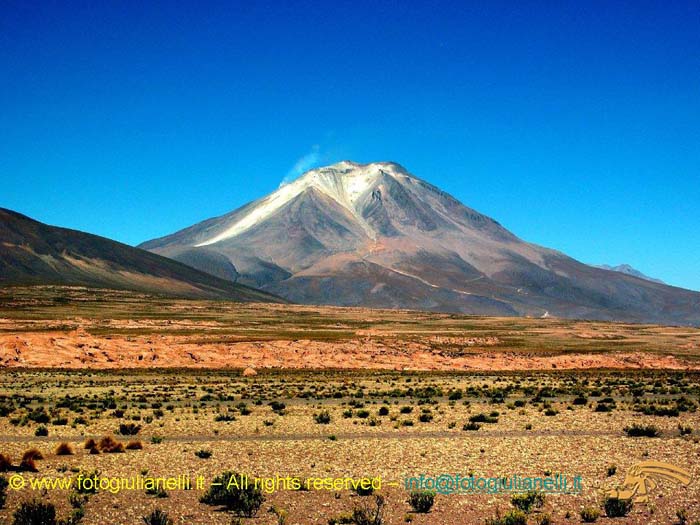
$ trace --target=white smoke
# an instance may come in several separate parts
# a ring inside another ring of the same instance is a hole
[[[280,187],[288,184],[310,169],[318,166],[321,162],[322,158],[319,144],[312,145],[311,151],[299,158],[285,176],[280,184]]]

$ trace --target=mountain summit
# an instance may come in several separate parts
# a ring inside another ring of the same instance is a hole
[[[491,218],[465,206],[446,193],[391,162],[364,164],[347,161],[311,170],[267,196],[220,217],[210,219],[163,238],[143,243],[141,247],[220,276],[232,263],[239,281],[302,303],[418,309],[492,315],[541,315],[688,324],[700,324],[700,294],[581,264],[559,252],[522,241]]]
[[[628,264],[622,264],[615,266],[605,264],[600,265],[596,265],[597,268],[606,269],[604,270],[614,271],[637,277],[643,279],[662,284],[666,284],[661,280],[656,278],[650,277]]]

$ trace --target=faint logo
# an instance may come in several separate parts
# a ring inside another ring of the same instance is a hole
[[[655,489],[660,481],[668,481],[686,486],[690,484],[691,478],[690,474],[687,470],[672,464],[654,461],[647,461],[633,465],[628,471],[622,484],[607,492],[607,496],[625,500],[631,500],[636,503],[647,503],[649,500],[649,493]]]

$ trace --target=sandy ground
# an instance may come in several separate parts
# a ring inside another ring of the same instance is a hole
[[[209,484],[215,475],[231,469],[259,477],[382,477],[385,483],[400,483],[380,489],[387,505],[383,525],[445,525],[484,524],[485,519],[512,508],[509,494],[437,494],[434,507],[429,514],[412,513],[403,480],[409,476],[474,475],[478,477],[567,475],[582,477],[582,492],[546,495],[544,508],[530,515],[528,525],[536,525],[539,514],[551,514],[554,524],[580,523],[579,510],[585,506],[599,507],[606,490],[621,485],[631,466],[651,459],[687,468],[692,480],[687,486],[661,479],[649,504],[636,504],[627,518],[599,518],[598,525],[668,525],[676,522],[675,512],[686,508],[690,524],[700,518],[700,412],[693,410],[674,417],[649,416],[634,411],[628,386],[643,386],[648,401],[679,397],[662,386],[674,384],[686,396],[697,402],[700,374],[664,372],[609,372],[481,374],[416,374],[392,372],[264,371],[252,378],[236,372],[207,370],[110,372],[22,370],[6,369],[0,376],[0,390],[13,398],[33,400],[0,419],[0,452],[10,457],[16,466],[24,451],[36,446],[45,458],[37,462],[37,472],[21,472],[23,480],[68,478],[97,469],[104,478],[202,476]],[[138,489],[112,494],[105,490],[89,497],[82,525],[137,525],[153,508],[165,509],[176,524],[227,525],[234,523],[232,514],[198,502],[205,489],[172,489],[161,499]],[[247,525],[275,525],[278,521],[267,509],[274,505],[290,513],[286,525],[325,525],[367,500],[348,490],[281,490],[270,492],[257,517],[241,521]],[[140,439],[144,449],[115,454],[88,454],[82,444],[86,436],[112,435],[119,423],[130,421],[139,414],[140,434],[118,440]],[[485,392],[493,388],[516,387],[505,403],[492,403],[484,395],[451,402],[442,395],[426,406],[415,397],[389,397],[394,388],[422,388],[432,385],[446,393],[456,388]],[[11,515],[21,502],[38,496],[55,504],[61,518],[69,514],[68,489],[34,490],[29,484],[18,490],[9,490],[6,507],[0,510],[0,523],[11,523]],[[36,423],[13,425],[9,420],[42,405],[55,417],[83,417],[86,424],[66,425],[47,424],[49,437],[35,438]],[[607,389],[618,407],[612,412],[597,412],[594,407],[602,397],[591,397],[587,405],[570,405],[578,389]],[[656,425],[663,433],[659,438],[628,438],[622,428],[635,423]],[[474,431],[461,430],[472,415],[498,410],[498,422]],[[532,403],[535,390],[546,387],[559,393],[546,401],[559,411],[555,416],[544,416],[542,403]],[[366,393],[361,402],[378,422],[344,414],[358,398],[352,394],[361,387]],[[244,399],[251,412],[232,421],[217,421],[217,414],[231,412]],[[125,412],[122,418],[92,403],[111,395]],[[313,414],[326,409],[333,419],[327,426],[314,423]],[[75,455],[58,456],[54,450],[60,441],[72,445]],[[268,401],[275,399],[287,403],[284,415],[274,413]],[[417,416],[429,405],[435,419],[422,423]],[[164,415],[152,419],[154,402],[163,403]],[[678,424],[694,428],[693,434],[680,436]],[[211,451],[211,457],[203,460],[194,454],[201,449]],[[522,406],[508,408],[509,401],[526,400]],[[301,392],[315,392],[318,397],[302,398]],[[331,395],[339,390],[346,393],[342,400]],[[380,405],[388,408],[387,415],[378,416]],[[66,407],[67,396],[79,413]],[[158,435],[165,439],[155,444],[150,437]],[[398,423],[407,419],[414,421],[410,427]],[[266,399],[256,405],[251,396]],[[401,410],[413,406],[411,414]]]
[[[33,333],[7,333],[0,336],[0,367],[111,368],[193,367],[206,368],[293,368],[382,369],[439,371],[454,370],[516,370],[605,368],[699,370],[700,362],[688,361],[678,357],[638,352],[580,353],[574,352],[555,355],[538,355],[526,352],[494,351],[491,344],[483,344],[481,351],[455,356],[419,342],[386,343],[374,341],[368,336],[345,342],[327,342],[308,340],[249,342],[210,342],[205,338],[167,335],[129,336],[101,336],[91,335],[83,329],[67,331],[53,331]],[[479,349],[482,345],[464,345]]]

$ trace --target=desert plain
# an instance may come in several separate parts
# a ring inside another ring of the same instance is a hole
[[[692,524],[700,519],[700,329],[692,328],[558,319],[494,318],[408,311],[179,300],[121,291],[43,286],[0,289],[0,468],[7,483],[0,523],[13,523],[23,503],[49,501],[63,523],[106,524],[155,523],[153,513],[161,510],[172,523],[193,524],[476,524],[561,523]],[[509,493],[434,493],[429,509],[416,509],[404,480],[419,476],[531,477],[580,476],[581,490],[555,494],[536,492],[529,504]],[[378,490],[288,488],[260,492],[252,517],[234,507],[203,501],[216,477],[226,472],[244,473],[253,478],[306,480],[382,478]],[[622,517],[608,517],[604,503],[611,492],[624,486],[631,467],[654,461],[676,466],[688,474],[688,480],[649,478],[647,502],[633,501]],[[130,489],[86,491],[37,485],[37,480],[68,479],[95,474],[104,479],[188,477],[205,485],[161,490]]]

